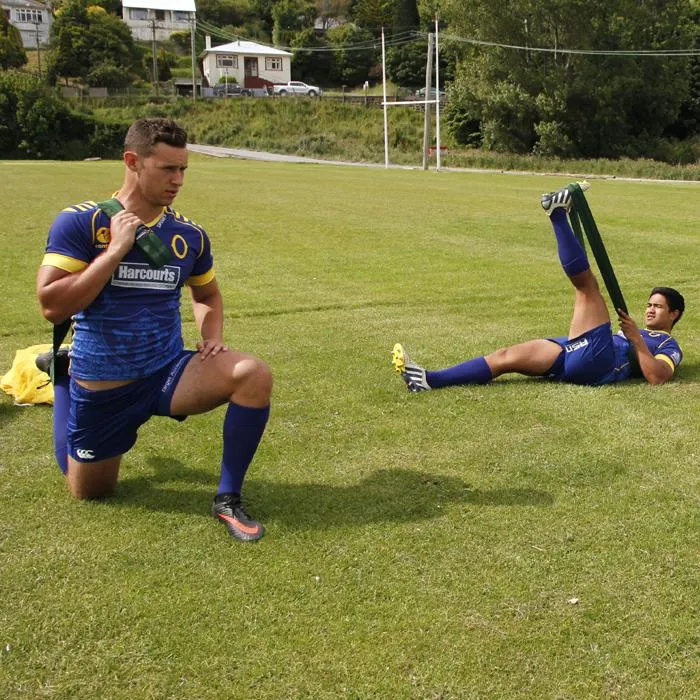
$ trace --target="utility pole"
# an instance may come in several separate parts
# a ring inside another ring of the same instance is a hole
[[[156,30],[155,19],[151,19],[152,33],[152,61],[153,83],[155,90],[157,96],[159,91],[158,78],[157,55],[156,44]]]
[[[426,71],[424,118],[423,156],[423,170],[427,170],[430,144],[431,127],[430,96],[432,84],[433,55],[434,37],[434,33],[429,33],[428,40],[428,45]]]
[[[190,38],[191,42],[191,52],[192,74],[192,97],[193,101],[196,101],[196,88],[195,67],[196,63],[195,56],[195,22],[196,20],[194,14],[193,14],[190,20],[191,24],[191,34]]]
[[[33,22],[35,27],[36,47],[37,51],[38,69],[38,74],[40,80],[42,75],[41,64],[41,51],[40,47],[39,24],[38,20]]]

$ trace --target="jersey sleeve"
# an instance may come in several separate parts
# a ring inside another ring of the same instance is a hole
[[[87,212],[77,212],[70,207],[59,214],[50,227],[44,256],[41,265],[46,266],[52,266],[73,273],[83,269],[95,258],[95,249],[92,236],[91,219]]]
[[[213,259],[210,242],[209,238],[204,230],[200,230],[201,234],[201,248],[198,256],[196,260],[191,274],[187,281],[190,286],[202,286],[207,284],[213,280],[215,276],[214,274]]]
[[[654,353],[654,358],[666,362],[674,372],[682,360],[682,352],[677,342],[673,337],[669,337],[661,343],[656,349]]]

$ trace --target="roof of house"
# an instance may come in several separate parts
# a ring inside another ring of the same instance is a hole
[[[212,53],[247,54],[253,54],[269,56],[292,56],[292,53],[273,47],[255,42],[242,40],[238,40],[230,43],[213,47],[204,50],[203,54]]]
[[[122,0],[122,6],[128,8],[163,10],[169,10],[187,12],[196,12],[195,0]]]
[[[44,2],[40,2],[33,0],[0,0],[0,6],[5,7],[15,7],[37,9],[50,10],[49,4]]]

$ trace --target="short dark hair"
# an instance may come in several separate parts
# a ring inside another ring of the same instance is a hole
[[[685,304],[684,297],[675,289],[668,287],[655,287],[651,290],[650,297],[656,294],[659,294],[665,297],[670,311],[680,311],[678,317],[674,320],[672,325],[679,321],[685,309]]]
[[[180,148],[185,148],[187,144],[187,132],[173,120],[164,118],[144,118],[133,122],[126,135],[124,145],[125,151],[133,151],[142,156],[149,156],[158,142]]]

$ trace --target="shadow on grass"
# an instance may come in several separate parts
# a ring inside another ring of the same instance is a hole
[[[700,380],[700,362],[688,362],[684,361],[677,370],[676,380],[682,382],[685,380],[696,381]]]
[[[475,489],[458,479],[420,471],[394,468],[377,471],[358,483],[345,486],[317,483],[289,484],[262,480],[254,477],[247,480],[244,493],[254,514],[262,519],[275,519],[294,529],[318,529],[383,522],[402,522],[423,520],[441,516],[443,507],[455,503],[479,507],[520,506],[548,507],[555,501],[549,492],[527,488]],[[210,472],[186,467],[181,462],[164,459],[150,459],[155,472],[153,477],[125,478],[120,484],[114,502],[161,511],[208,515],[211,499],[216,487],[216,476]],[[188,482],[196,488],[168,488],[168,482]]]
[[[13,419],[13,414],[19,409],[11,403],[7,403],[3,400],[0,404],[0,426]]]

